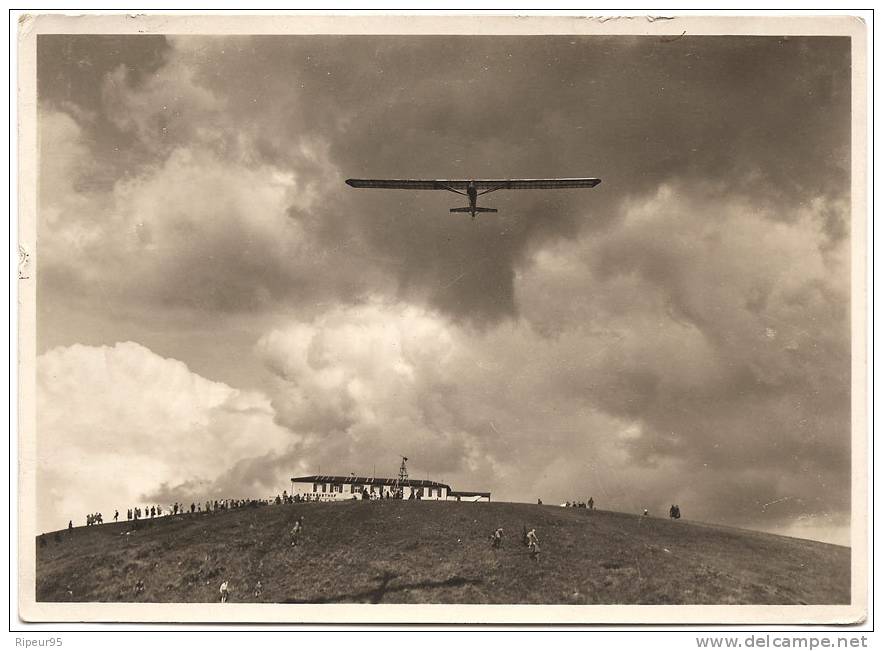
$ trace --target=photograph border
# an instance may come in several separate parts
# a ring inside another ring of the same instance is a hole
[[[662,18],[641,17],[440,15],[322,15],[276,12],[269,14],[205,15],[22,15],[18,25],[18,243],[23,257],[18,274],[18,417],[18,580],[19,618],[29,622],[91,622],[403,624],[856,624],[868,616],[868,486],[868,284],[868,126],[867,25],[859,18],[847,16],[678,16]],[[39,253],[36,241],[37,134],[36,37],[42,34],[103,34],[269,34],[483,35],[638,35],[653,36],[704,35],[849,36],[852,43],[851,291],[852,387],[851,603],[847,605],[654,606],[562,605],[318,604],[312,605],[244,604],[118,603],[51,603],[35,601],[35,514],[22,503],[36,494],[35,378],[36,358],[36,264]]]

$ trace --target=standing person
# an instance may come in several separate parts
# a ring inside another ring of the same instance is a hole
[[[73,527],[72,520],[69,520],[68,529],[70,531],[72,531]]]
[[[526,546],[529,546],[529,542],[528,531],[527,526],[523,524],[521,540],[522,540],[522,544]]]
[[[674,505],[674,518],[676,519],[680,519],[681,515],[680,509],[679,505]]]
[[[114,516],[114,522],[118,522],[119,515],[119,511],[115,509]]]
[[[593,497],[590,497],[588,503],[588,507],[590,510],[594,510],[594,502]]]
[[[228,581],[224,580],[220,586],[220,602],[225,604],[228,600],[230,591]]]
[[[531,559],[538,562],[540,552],[538,538],[535,531],[535,528],[533,528],[527,533],[528,544],[528,548],[530,552]]]
[[[498,527],[491,536],[491,540],[492,548],[495,549],[501,548],[502,544],[503,527]]]

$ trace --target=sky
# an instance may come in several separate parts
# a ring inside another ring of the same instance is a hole
[[[494,500],[556,503],[593,497],[597,508],[662,515],[677,502],[685,518],[848,544],[850,515],[850,41],[823,37],[507,37],[271,36],[201,37],[40,35],[38,39],[39,194],[37,260],[37,523],[42,531],[82,523],[88,512],[229,497],[268,497],[288,488],[291,476],[319,473],[395,476],[403,454],[413,477],[443,481],[460,490],[490,490]],[[464,199],[450,193],[349,188],[345,178],[520,178],[601,177],[596,189],[496,192],[482,200],[501,212],[477,217],[447,212]]]

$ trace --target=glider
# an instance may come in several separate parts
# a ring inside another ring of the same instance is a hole
[[[350,186],[356,188],[400,189],[413,190],[445,190],[468,197],[469,206],[449,209],[454,213],[471,213],[473,220],[477,213],[497,213],[497,209],[477,206],[477,197],[494,191],[508,189],[554,189],[577,188],[593,188],[602,181],[597,178],[551,178],[549,179],[442,179],[430,180],[408,179],[347,179],[346,183]]]

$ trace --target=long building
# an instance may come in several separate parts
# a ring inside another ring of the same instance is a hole
[[[326,475],[312,475],[292,478],[292,495],[298,495],[303,498],[324,501],[362,499],[413,499],[443,501],[489,502],[491,493],[481,491],[453,491],[449,485],[429,480],[411,479],[394,479],[390,478]]]

